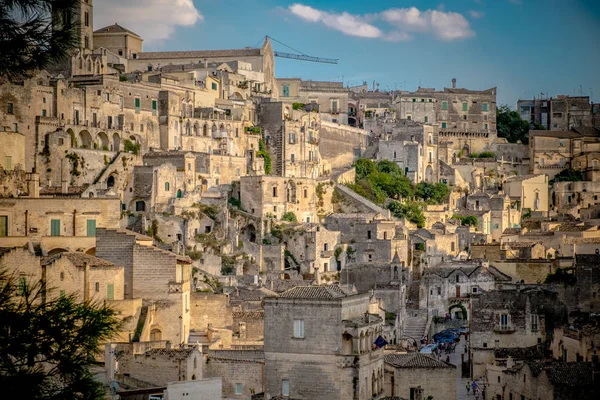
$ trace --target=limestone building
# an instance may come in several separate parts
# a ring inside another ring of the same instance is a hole
[[[457,392],[456,366],[436,359],[430,355],[418,353],[394,354],[386,354],[384,358],[385,362],[385,395],[391,398],[400,398],[413,399],[417,398],[417,390],[422,389],[422,399],[432,395],[435,399],[448,400],[456,400]]]
[[[299,286],[283,293],[277,297],[265,299],[265,395],[270,397],[281,396],[297,399],[370,399],[382,395],[384,390],[384,375],[383,350],[374,345],[383,329],[383,321],[380,317],[369,313],[369,294],[356,294],[339,286],[319,286],[305,287]]]

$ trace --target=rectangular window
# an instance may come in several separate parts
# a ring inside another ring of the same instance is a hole
[[[273,197],[277,197],[277,187],[273,187],[272,189],[272,193]]]
[[[218,83],[212,82],[211,86],[212,90],[217,90],[218,88],[217,84]]]
[[[411,120],[412,119],[411,115],[408,115],[407,118],[407,120]]]
[[[292,164],[295,163],[295,154],[292,153],[291,156],[291,162]]]
[[[488,111],[488,105],[489,104],[485,103],[483,105],[483,111]]]
[[[61,221],[57,219],[53,219],[52,221],[51,219],[51,236],[61,236]]]
[[[135,98],[135,111],[136,113],[140,113],[140,109],[141,103],[140,98]]]
[[[368,230],[367,233],[367,239],[371,239],[372,238],[372,234],[371,230]]]
[[[442,104],[442,110],[447,110],[448,108],[448,103],[445,101],[443,101]]]
[[[282,396],[284,396],[288,397],[290,394],[289,384],[289,380],[285,379],[283,380],[282,381]]]
[[[14,107],[13,103],[8,103],[7,106],[7,113],[9,114],[13,114],[14,112]]]
[[[282,90],[283,88],[283,97],[289,97],[289,85],[283,85]]]
[[[427,123],[428,121],[428,116],[425,116],[424,118],[424,122]]]
[[[114,284],[108,284],[107,287],[107,299],[110,300],[114,300]]]
[[[19,294],[23,295],[26,293],[27,285],[26,278],[24,277],[20,277],[18,283],[18,288]]]
[[[235,391],[236,395],[241,395],[242,393],[242,384],[240,383],[236,383],[236,387]]]
[[[339,112],[338,107],[338,100],[332,100],[331,103],[331,113],[333,114],[337,114]]]
[[[152,102],[152,115],[156,115],[157,113],[157,100],[153,99]]]
[[[4,237],[8,236],[8,216],[0,216],[0,237]]]
[[[5,156],[5,170],[12,170],[12,156]]]
[[[304,338],[304,321],[302,320],[294,320],[294,338]]]
[[[509,318],[508,314],[501,314],[500,319],[500,325],[503,327],[507,327],[509,324]]]
[[[442,122],[441,126],[442,124],[442,129],[446,129],[447,127],[447,123],[446,122]]]
[[[94,219],[90,219],[88,220],[87,221],[87,236],[92,237],[96,236],[96,220]]]
[[[566,146],[565,145],[565,144],[564,140],[560,140],[559,142],[559,146],[562,147]]]
[[[536,332],[538,331],[539,319],[538,315],[534,315],[536,314],[532,315],[531,316],[531,330],[532,332]]]
[[[462,111],[466,111],[468,110],[467,106],[468,108],[468,103],[464,102],[462,104]]]
[[[328,243],[324,243],[324,251],[328,251]]]
[[[89,14],[90,13],[86,12],[84,14],[84,23],[86,27],[89,27]]]

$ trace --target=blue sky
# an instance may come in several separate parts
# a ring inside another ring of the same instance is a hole
[[[450,84],[452,78],[457,78],[458,86],[476,90],[498,86],[498,102],[514,106],[518,98],[530,98],[543,92],[555,96],[559,94],[579,95],[580,87],[584,95],[592,93],[595,101],[600,103],[600,0],[457,0],[441,2],[425,0],[330,1],[220,0],[97,0],[94,5],[94,27],[98,28],[116,22],[138,33],[145,39],[144,50],[214,49],[237,48],[258,45],[268,35],[309,55],[340,59],[338,65],[310,63],[276,58],[276,76],[321,80],[343,80],[347,84],[377,81],[382,89],[400,89],[415,90],[419,86],[441,88]],[[290,51],[275,42],[275,50]]]

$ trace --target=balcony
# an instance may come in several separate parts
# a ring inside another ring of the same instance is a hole
[[[515,332],[515,328],[511,325],[513,324],[508,325],[498,324],[494,326],[494,332],[496,333],[500,333],[500,334],[504,333],[508,334],[513,333]]]

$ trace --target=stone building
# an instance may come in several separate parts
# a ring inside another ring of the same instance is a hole
[[[188,381],[199,380],[203,378],[203,356],[198,347],[189,345],[176,347],[167,341],[153,341],[149,342],[119,343],[108,343],[105,348],[105,362],[108,383],[114,379],[121,380],[125,376],[149,385],[158,386],[165,386],[170,382]]]
[[[396,396],[408,399],[416,399],[417,388],[421,387],[423,398],[432,396],[436,399],[445,400],[455,400],[457,396],[456,383],[457,385],[456,372],[456,366],[436,359],[430,355],[419,353],[408,353],[406,354],[386,354],[384,358],[385,364],[384,381],[385,395],[393,397]]]
[[[18,168],[23,169],[25,168],[25,136],[21,133],[10,130],[0,130],[0,143],[2,143],[0,150],[0,166],[6,171],[10,171]]]
[[[98,257],[124,266],[124,299],[142,298],[144,300],[145,316],[141,321],[143,326],[140,340],[169,340],[175,343],[187,343],[190,330],[190,286],[191,272],[190,268],[191,260],[168,251],[152,246],[152,239],[129,231],[121,230],[98,229],[97,234],[98,239],[96,253]]]
[[[559,95],[555,98],[535,98],[532,100],[517,100],[517,109],[522,119],[531,123],[540,124],[547,130],[568,130],[573,127],[582,126],[592,126],[593,120],[593,110],[589,96],[577,96]]]
[[[318,111],[321,119],[324,121],[346,125],[348,124],[348,104],[349,90],[343,87],[343,82],[334,82],[303,80],[299,78],[278,78],[277,81],[279,100],[290,101],[307,104],[314,104],[318,105]]]
[[[528,361],[516,364],[507,363],[506,367],[492,374],[488,373],[488,380],[495,377],[497,381],[489,385],[491,390],[485,395],[491,398],[536,399],[562,400],[575,399],[590,400],[596,398],[598,386],[597,377],[597,368],[593,363],[552,361],[553,362],[533,361]]]
[[[41,246],[44,253],[52,255],[59,252],[68,251],[81,251],[94,254],[96,243],[96,228],[118,228],[120,223],[120,203],[118,199],[112,198],[81,198],[59,194],[54,197],[39,197],[39,191],[37,178],[36,174],[31,174],[28,182],[29,188],[29,197],[7,198],[0,199],[0,224],[7,229],[1,229],[0,247],[22,246],[31,241]]]
[[[457,155],[460,151],[468,155],[474,152],[489,151],[493,150],[492,146],[496,138],[496,88],[478,91],[456,88],[456,81],[453,80],[452,88],[444,88],[442,92],[427,88],[420,88],[415,92],[399,92],[394,99],[394,105],[396,109],[397,118],[410,120],[437,125],[439,145],[449,145]]]
[[[341,256],[343,248],[340,242],[340,232],[335,230],[330,230],[320,224],[300,224],[296,226],[288,226],[283,231],[283,242],[288,250],[295,258],[300,265],[300,272],[313,274],[317,270],[320,274],[335,273],[343,268],[345,257]]]
[[[264,218],[270,215],[280,220],[285,213],[294,213],[298,221],[310,223],[316,221],[316,214],[317,196],[316,191],[317,181],[307,178],[300,178],[288,179],[283,177],[261,176],[243,176],[240,180],[241,203],[245,210],[251,214]]]
[[[500,284],[510,282],[512,279],[485,261],[466,261],[462,262],[445,263],[434,268],[425,268],[419,282],[419,308],[430,310],[434,315],[443,316],[448,314],[457,319],[470,319],[471,298],[498,288]],[[463,310],[467,315],[462,315]]]
[[[535,174],[546,174],[551,179],[562,170],[566,168],[575,168],[572,161],[575,156],[579,156],[585,153],[600,151],[600,143],[596,140],[599,134],[597,129],[574,128],[570,130],[553,130],[549,131],[543,130],[534,130],[530,132],[529,154],[530,162],[530,173]],[[577,165],[582,160],[578,158]]]
[[[548,176],[544,174],[538,175],[534,175],[514,176],[507,178],[503,186],[504,191],[511,199],[511,201],[516,201],[519,205],[518,210],[530,209],[531,213],[536,213],[544,215],[549,211],[548,187]]]
[[[265,360],[264,351],[250,348],[248,349],[222,350],[209,350],[206,358],[205,371],[205,377],[221,377],[223,397],[229,399],[248,399],[255,394],[264,392],[266,379],[265,370]]]
[[[429,267],[434,267],[446,261],[454,259],[460,251],[459,244],[459,236],[455,230],[448,229],[444,226],[439,228],[436,224],[436,228],[428,229],[421,228],[411,232],[409,236],[411,244],[415,250],[421,249],[425,250],[423,264]]]
[[[370,213],[332,213],[325,218],[325,224],[330,231],[339,231],[341,243],[347,244],[350,249],[347,263],[390,263],[397,256],[401,266],[408,266],[408,231],[401,223],[387,219],[378,214]]]
[[[87,301],[98,302],[118,300],[124,300],[124,274],[123,267],[117,266],[112,263],[84,253],[63,252],[55,255],[42,258],[41,263],[41,278],[47,286],[54,289],[47,296],[54,298],[64,294],[75,294],[79,301]]]
[[[377,398],[383,394],[384,388],[383,350],[374,345],[383,330],[383,320],[378,316],[369,314],[369,294],[356,294],[340,286],[294,287],[275,298],[265,298],[265,395],[271,397],[280,395],[300,399],[366,399]]]
[[[557,299],[557,294],[535,287],[521,289],[518,284],[516,289],[485,292],[481,295],[471,299],[470,354],[472,376],[481,376],[485,374],[485,364],[493,364],[493,348],[529,347],[545,342],[547,330],[553,329],[553,324],[559,324],[564,315],[560,313],[560,304]]]
[[[567,213],[573,215],[576,219],[581,215],[581,210],[600,205],[600,183],[597,181],[585,181],[581,182],[556,182],[552,184],[551,195],[552,206],[558,213],[563,214]]]
[[[260,103],[259,123],[264,130],[265,144],[272,155],[272,167],[275,175],[287,177],[300,177],[317,178],[323,174],[325,169],[319,150],[319,133],[321,125],[321,115],[309,106],[303,107],[286,102],[275,102],[271,101]]]

